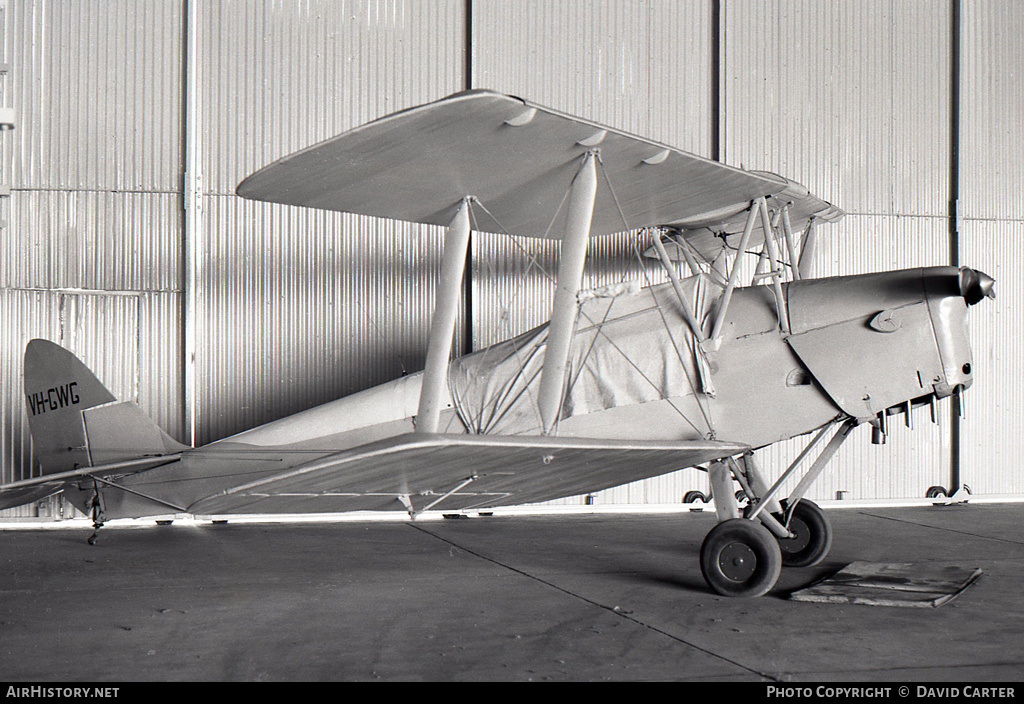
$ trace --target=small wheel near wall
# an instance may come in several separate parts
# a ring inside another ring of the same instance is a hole
[[[764,595],[774,587],[781,573],[782,561],[779,545],[772,534],[762,525],[746,519],[729,519],[718,524],[709,532],[702,544],[700,552],[701,569],[706,581],[714,591],[725,596],[740,597],[752,597]]]

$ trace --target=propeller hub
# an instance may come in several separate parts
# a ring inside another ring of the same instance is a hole
[[[961,294],[969,305],[975,305],[985,298],[995,299],[994,285],[995,280],[982,272],[966,267],[961,267],[959,273],[959,285]]]

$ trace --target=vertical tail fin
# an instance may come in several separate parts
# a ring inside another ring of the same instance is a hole
[[[34,448],[45,475],[113,462],[175,452],[186,448],[168,436],[133,403],[120,403],[89,369],[71,352],[47,340],[35,339],[27,344],[24,361],[24,388],[27,414]]]

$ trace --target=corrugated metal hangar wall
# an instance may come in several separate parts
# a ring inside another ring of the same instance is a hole
[[[847,211],[846,219],[822,230],[815,271],[822,276],[938,264],[969,264],[997,278],[997,301],[970,310],[977,378],[961,416],[944,401],[936,426],[925,409],[914,413],[912,430],[896,425],[886,446],[872,446],[861,428],[811,493],[814,498],[920,498],[931,485],[949,487],[957,475],[977,494],[1020,494],[1024,484],[1015,462],[1024,449],[1021,342],[1015,322],[1024,303],[1024,138],[1024,15],[1017,0],[724,0],[660,1],[338,0],[8,0],[0,3],[0,107],[10,130],[0,133],[0,454],[3,482],[30,476],[35,471],[22,401],[21,358],[27,340],[43,336],[75,350],[119,398],[137,401],[169,434],[185,442],[204,443],[422,368],[442,233],[436,228],[243,201],[233,194],[236,184],[255,169],[291,152],[390,112],[473,87],[501,91],[726,162],[784,174]],[[541,244],[477,234],[458,348],[478,348],[545,320],[551,299],[540,267],[550,268],[555,252]],[[598,494],[595,502],[678,502],[687,489],[706,487],[702,473],[687,471]],[[587,275],[595,282],[641,277],[625,236],[593,246]],[[761,461],[775,474],[796,455],[800,442],[765,450]],[[53,509],[46,505],[8,513],[19,517]]]

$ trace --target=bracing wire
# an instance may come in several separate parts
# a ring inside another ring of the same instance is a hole
[[[539,263],[536,253],[526,252],[517,238],[508,231],[505,227],[484,204],[475,198],[474,203],[486,213],[498,227],[522,253],[529,257],[527,273],[535,267],[548,281],[554,281],[554,277]],[[509,341],[513,346],[514,355],[519,369],[519,376],[525,379],[527,373],[520,355],[520,351],[515,342],[516,337],[512,332],[510,321],[506,318],[503,323],[508,327],[509,335]],[[534,411],[538,424],[542,423],[537,402],[530,384],[530,380],[526,380],[525,391],[528,395],[530,408]],[[569,193],[569,189],[567,189],[560,203],[545,232],[546,235],[550,230]],[[483,417],[486,404],[482,403],[479,414],[476,420],[478,432],[483,430]],[[513,300],[523,284],[521,280],[516,282],[513,294]],[[488,399],[489,403],[496,399]]]
[[[706,424],[710,435],[714,433],[714,427],[709,414],[711,409],[704,407],[697,389],[677,344],[660,303],[652,292],[652,298],[671,341],[678,360]],[[611,309],[610,305],[605,314],[605,318],[600,325],[595,323],[584,314],[587,319],[613,348],[619,352],[644,380],[657,390],[660,396],[662,391],[647,375],[643,373],[629,357],[602,330],[603,325]],[[611,194],[623,226],[626,231],[631,229],[622,209],[613,186],[602,161],[598,155],[598,163],[601,168],[601,172]],[[632,249],[638,261],[640,270],[648,287],[652,286],[644,262],[635,242]],[[671,404],[674,410],[697,432],[701,432],[693,422],[675,405]],[[593,344],[596,339],[596,334],[587,353],[587,356],[593,348]]]

